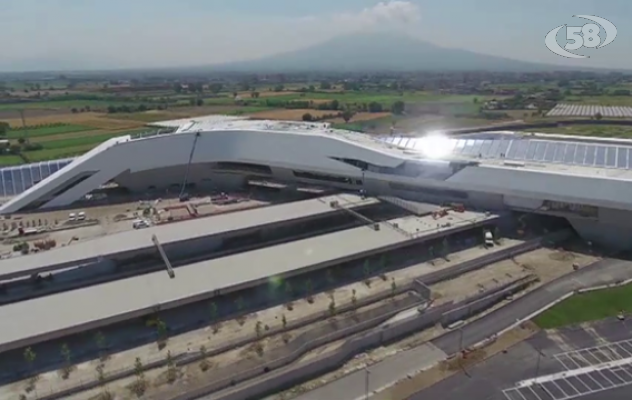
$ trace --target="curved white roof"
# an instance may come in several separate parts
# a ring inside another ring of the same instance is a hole
[[[224,162],[257,164],[271,168],[273,178],[302,181],[310,179],[291,174],[296,171],[346,178],[349,183],[326,182],[332,186],[354,190],[354,184],[365,179],[388,184],[377,188],[387,188],[391,182],[422,187],[479,192],[510,196],[568,202],[630,210],[632,194],[632,148],[622,142],[584,143],[577,141],[550,141],[536,135],[504,135],[500,140],[492,137],[446,140],[441,145],[444,154],[438,155],[428,149],[438,144],[419,138],[390,137],[382,140],[361,133],[332,129],[329,124],[321,123],[246,120],[241,117],[215,117],[168,121],[162,125],[178,129],[174,133],[135,137],[127,136],[109,140],[0,207],[0,213],[15,213],[34,204],[43,208],[69,205],[91,191],[123,174],[143,173],[160,168],[186,166],[191,155],[191,164],[204,165]],[[193,142],[197,146],[192,153]]]

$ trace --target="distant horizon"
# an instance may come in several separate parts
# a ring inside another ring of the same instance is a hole
[[[292,53],[293,51],[283,51],[266,56],[260,57],[255,59],[223,62],[213,64],[197,65],[169,66],[144,66],[130,68],[88,69],[44,70],[0,71],[0,75],[39,74],[106,73],[154,71],[176,72],[180,70],[184,71],[200,69],[209,69],[209,72],[226,73],[234,72],[229,69],[232,64],[241,63],[255,62],[262,59],[271,58],[288,53]],[[568,69],[569,65],[549,63],[534,63],[542,66],[543,68],[550,67],[551,69],[542,72],[569,71],[574,71],[599,72],[605,73],[615,71],[632,73],[632,68],[628,69],[622,69],[599,67],[576,67],[572,69]],[[303,50],[313,46],[326,43],[337,38],[345,37],[367,33],[374,33],[367,31],[357,31],[331,38],[326,39],[320,42],[294,50],[295,51]],[[411,35],[399,33],[423,42],[447,49],[464,50],[468,50],[455,47],[449,47],[443,46],[424,40],[418,39]],[[281,70],[277,73],[304,73],[309,71]],[[520,62],[532,62],[519,59],[506,57],[500,57],[508,60]],[[249,71],[238,71],[235,73],[258,73],[256,69]],[[374,70],[369,67],[365,70],[356,72],[376,72],[381,70]],[[499,57],[494,55],[476,52],[476,54],[493,57]],[[462,72],[466,72],[477,71],[471,69],[463,69]],[[221,69],[222,66],[227,66],[226,70]],[[491,72],[504,72],[502,71],[488,71]],[[332,73],[340,71],[331,70]],[[263,71],[263,74],[271,72]],[[415,72],[415,70],[410,70],[410,72]],[[427,72],[425,71],[419,70],[419,72]],[[383,70],[385,73],[389,70]]]
[[[79,3],[68,0],[5,0],[7,4],[0,16],[4,31],[11,33],[0,38],[0,47],[12,49],[0,59],[0,72],[61,72],[137,70],[156,70],[220,66],[227,63],[251,60],[305,48],[348,33],[379,30],[405,33],[418,39],[446,48],[469,50],[479,54],[563,67],[570,66],[589,69],[632,70],[632,54],[625,50],[632,48],[632,36],[626,29],[626,22],[632,19],[632,7],[622,0],[614,0],[597,4],[590,0],[560,0],[551,5],[551,1],[535,0],[527,4],[506,2],[501,0],[482,0],[475,3],[465,0],[445,0],[441,2],[428,2],[420,0],[393,0],[381,2],[374,0],[323,0],[317,3],[303,3],[286,0],[271,0],[262,4],[239,0],[224,3],[183,0],[176,5],[165,0],[138,0],[132,3],[115,0],[105,3],[89,1]],[[600,49],[581,49],[581,53],[592,56],[587,59],[567,59],[553,54],[544,46],[544,37],[548,31],[563,24],[581,25],[587,21],[571,17],[576,14],[598,15],[613,22],[619,29],[618,37],[612,44]]]

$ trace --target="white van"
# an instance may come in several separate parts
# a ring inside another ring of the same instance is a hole
[[[77,221],[84,221],[86,218],[85,212],[79,212],[77,215]]]
[[[484,238],[485,246],[488,247],[493,247],[494,245],[494,239],[492,234],[491,231],[485,231]]]
[[[74,213],[70,213],[68,219],[70,221],[76,221],[77,219],[77,215]]]

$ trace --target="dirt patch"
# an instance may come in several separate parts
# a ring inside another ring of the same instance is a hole
[[[256,118],[276,120],[293,120],[298,121],[302,120],[302,116],[307,113],[308,113],[315,117],[320,117],[327,114],[335,114],[337,111],[325,110],[299,109],[280,109],[278,110],[267,111],[250,114],[251,117]]]
[[[561,250],[563,251],[557,251],[549,255],[549,258],[556,261],[571,261],[575,259],[576,258],[574,254],[566,251]]]
[[[105,118],[107,114],[92,112],[74,114],[66,111],[45,115],[36,115],[41,110],[28,110],[25,114],[27,125],[31,126],[36,125],[42,125],[54,123],[64,123],[78,125],[83,125],[99,129],[133,129],[143,126],[143,123],[131,120],[120,120],[115,118]],[[11,116],[12,118],[3,120],[13,126],[22,126],[22,122],[16,111]],[[0,111],[0,118],[1,120],[3,111]]]
[[[29,122],[27,124],[35,124],[29,121],[33,118],[52,117],[71,113],[69,109],[65,110],[57,109],[29,109],[25,111],[25,116]],[[18,110],[10,110],[0,110],[0,120],[2,120],[9,123],[13,126],[21,126],[22,124]],[[13,123],[9,122],[13,120]]]
[[[514,329],[502,335],[495,341],[486,347],[468,353],[465,358],[458,356],[443,362],[438,365],[411,378],[397,384],[374,397],[375,400],[404,400],[409,398],[414,394],[435,384],[457,373],[464,371],[485,360],[499,353],[507,350],[511,347],[533,336],[538,332],[538,328],[534,324],[526,323],[519,327]]]

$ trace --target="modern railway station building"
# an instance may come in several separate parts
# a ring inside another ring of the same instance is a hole
[[[385,195],[436,203],[456,202],[487,210],[512,210],[565,217],[586,240],[623,248],[632,244],[632,141],[544,135],[523,135],[510,132],[473,134],[450,138],[437,136],[415,137],[373,137],[359,133],[333,129],[328,124],[295,122],[258,121],[227,117],[165,122],[161,126],[173,128],[170,133],[136,137],[126,136],[111,139],[36,183],[31,179],[26,183],[24,173],[2,173],[2,186],[6,192],[7,185],[29,187],[0,207],[0,213],[10,214],[69,206],[105,184],[113,183],[132,192],[183,190],[187,187],[240,187],[253,178],[290,184],[310,184],[357,192],[362,190],[371,195]]]

